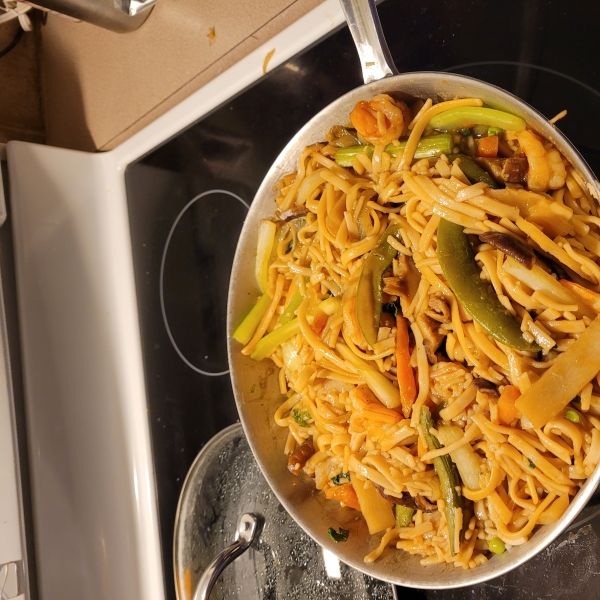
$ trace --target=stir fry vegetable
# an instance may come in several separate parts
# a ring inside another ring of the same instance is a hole
[[[439,156],[442,154],[448,154],[452,152],[452,137],[448,134],[440,134],[423,138],[419,141],[414,158],[419,159]],[[351,146],[339,149],[334,156],[335,161],[341,166],[348,167],[353,166],[353,162],[359,153],[364,153],[369,157],[373,156],[374,146],[370,145],[360,145],[358,146]],[[397,157],[399,153],[405,149],[407,141],[403,140],[396,144],[388,144],[384,150],[393,157]]]
[[[458,157],[460,160],[460,168],[464,174],[469,180],[472,183],[477,183],[482,182],[487,184],[490,188],[495,189],[501,187],[491,175],[477,164],[473,159],[463,154],[458,153],[448,155],[449,160],[453,161]]]
[[[275,239],[277,228],[276,223],[266,219],[260,222],[258,233],[257,251],[255,272],[256,278],[259,288],[262,293],[266,292],[268,281],[268,270]]]
[[[524,339],[519,325],[516,321],[500,302],[491,284],[481,279],[481,272],[475,260],[475,254],[468,239],[461,226],[441,219],[438,230],[438,256],[441,267],[452,290],[466,310],[493,338],[506,345],[521,351],[536,352],[541,348],[535,344],[531,344]]]
[[[458,130],[480,124],[491,126],[506,130],[519,131],[526,129],[526,122],[521,118],[509,113],[491,108],[481,107],[460,107],[442,112],[431,119],[429,123],[429,127],[441,131],[451,131]]]
[[[516,406],[531,422],[536,427],[542,427],[565,407],[600,370],[600,317],[597,317],[591,324],[567,350],[560,355],[555,363],[543,373],[539,380],[532,385],[516,402]]]
[[[257,328],[263,316],[269,307],[272,299],[268,294],[263,294],[255,305],[234,332],[233,337],[235,340],[245,345],[249,342]]]
[[[376,246],[369,254],[365,260],[362,270],[358,286],[356,299],[357,315],[358,324],[367,343],[372,346],[377,342],[377,335],[382,309],[382,278],[385,271],[391,264],[398,251],[387,243],[388,236],[398,237],[400,229],[399,224],[392,224],[387,227]]]
[[[462,520],[462,498],[457,490],[460,489],[460,480],[455,465],[449,455],[443,455],[433,459],[434,468],[439,479],[441,491],[445,504],[445,511],[448,528],[450,549],[453,556],[458,551],[458,542]],[[421,426],[428,446],[430,450],[440,449],[441,445],[435,436],[430,431],[433,427],[433,421],[428,407],[424,406],[421,411]]]

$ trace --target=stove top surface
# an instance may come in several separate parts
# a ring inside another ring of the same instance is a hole
[[[222,106],[127,168],[126,179],[151,434],[154,456],[167,598],[174,598],[172,563],[173,526],[179,493],[187,472],[199,450],[213,435],[238,419],[228,373],[225,332],[227,292],[236,243],[248,207],[267,170],[287,142],[305,122],[340,95],[362,84],[359,62],[347,28],[342,28],[300,55],[294,57]],[[387,0],[378,9],[390,49],[399,71],[446,70],[482,79],[510,90],[550,118],[566,108],[569,114],[558,125],[573,142],[596,173],[600,173],[600,125],[595,117],[600,113],[600,73],[593,59],[600,54],[600,38],[595,30],[600,17],[600,4],[581,1],[566,4],[554,0],[443,2],[430,0],[414,3]],[[499,598],[510,589],[511,598],[576,598],[579,590],[600,589],[597,561],[600,520],[592,501],[581,518],[590,520],[566,533],[545,552],[508,576],[474,588],[443,591],[403,591],[404,597],[451,598]]]

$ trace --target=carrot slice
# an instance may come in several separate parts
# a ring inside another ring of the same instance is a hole
[[[558,282],[568,290],[574,294],[585,304],[596,312],[600,312],[600,294],[588,289],[581,285],[567,280],[562,279]]]
[[[480,139],[477,149],[477,156],[481,157],[492,158],[497,157],[499,144],[499,140],[498,136],[488,136]]]
[[[498,419],[505,425],[509,425],[520,415],[519,411],[515,405],[516,400],[521,396],[520,392],[518,388],[511,385],[505,386],[501,395],[498,401]]]
[[[413,370],[410,364],[411,355],[409,345],[408,325],[406,320],[402,315],[397,315],[396,322],[397,329],[396,348],[396,359],[397,377],[399,385],[402,411],[405,418],[409,418],[417,393]]]
[[[333,499],[343,503],[345,505],[355,509],[360,510],[360,507],[356,493],[351,483],[350,483],[339,486],[331,487],[327,489],[325,494],[328,499]]]

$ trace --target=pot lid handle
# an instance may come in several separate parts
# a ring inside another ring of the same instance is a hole
[[[400,74],[395,66],[385,39],[377,11],[374,4],[374,0],[340,0],[341,5],[344,13],[360,59],[365,84],[390,76]]]

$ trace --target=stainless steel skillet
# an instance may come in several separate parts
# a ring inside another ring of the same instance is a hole
[[[480,97],[489,105],[523,117],[531,128],[553,143],[587,181],[592,196],[600,198],[600,186],[585,161],[564,135],[528,104],[500,88],[472,78],[445,73],[429,72],[397,74],[381,32],[378,18],[371,0],[341,0],[361,61],[365,84],[336,100],[307,123],[286,146],[267,174],[253,202],[239,240],[230,283],[228,313],[228,347],[233,387],[241,420],[250,445],[266,479],[283,505],[304,530],[320,544],[330,550],[346,563],[374,577],[408,587],[438,589],[473,585],[501,575],[523,563],[541,551],[565,529],[591,497],[600,477],[600,471],[596,470],[572,502],[562,519],[554,525],[540,528],[525,545],[518,546],[475,569],[465,571],[448,566],[421,566],[418,558],[399,551],[371,564],[364,564],[363,557],[378,544],[379,536],[370,536],[364,523],[354,512],[327,501],[314,488],[314,482],[292,476],[287,469],[283,449],[287,433],[274,423],[273,415],[281,400],[273,365],[267,360],[258,363],[240,353],[240,345],[231,339],[231,334],[258,297],[254,269],[258,224],[261,219],[272,217],[276,208],[273,187],[284,174],[295,171],[298,157],[306,146],[323,140],[325,134],[333,125],[344,124],[357,101],[382,93],[404,94],[422,98]],[[350,535],[347,543],[335,544],[326,533],[330,526],[349,528]]]

